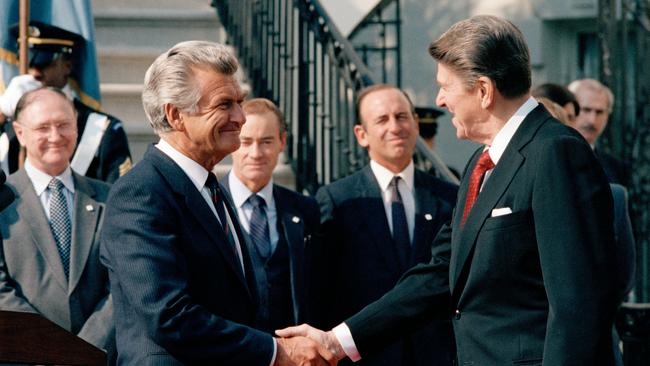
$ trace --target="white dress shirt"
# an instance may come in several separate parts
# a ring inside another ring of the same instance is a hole
[[[496,165],[506,149],[509,143],[527,115],[539,104],[534,98],[530,97],[525,103],[521,105],[518,109],[509,119],[506,123],[499,131],[493,140],[491,146],[484,147],[489,150],[489,154],[492,161]],[[351,333],[348,327],[344,322],[333,328],[333,332],[348,357],[354,362],[359,361],[361,357],[355,344]],[[486,173],[483,183],[488,179],[492,169]]]
[[[70,167],[68,167],[58,176],[54,177],[39,170],[32,165],[28,159],[26,159],[24,166],[27,175],[31,181],[37,196],[38,196],[47,217],[48,221],[50,221],[50,203],[51,193],[47,186],[53,178],[59,179],[63,184],[65,188],[63,191],[66,201],[70,222],[73,223],[73,207],[75,187]]]
[[[397,174],[394,173],[373,160],[370,160],[370,167],[379,185],[381,192],[386,216],[391,233],[393,233],[391,194],[390,184],[394,176],[399,176],[398,190],[400,194],[404,208],[409,232],[409,239],[413,240],[415,220],[414,176],[414,165],[412,160],[404,170]]]
[[[245,231],[250,234],[250,222],[253,210],[253,205],[248,200],[251,195],[255,194],[231,171],[228,175],[228,182],[233,202],[237,210],[240,222]],[[271,253],[273,253],[279,240],[279,234],[277,228],[277,211],[273,195],[273,178],[257,193],[266,203],[266,214],[269,227],[269,231],[271,244]]]
[[[160,139],[159,143],[154,146],[171,158],[185,173],[195,186],[211,209],[216,218],[220,221],[216,210],[213,203],[209,189],[205,186],[209,173],[206,169],[196,162],[180,152],[163,139]],[[243,273],[245,274],[241,244],[237,235],[233,235],[239,260]],[[274,365],[277,354],[277,341],[273,337],[273,343],[274,351],[269,366]],[[228,220],[228,224],[233,233],[235,233],[233,223],[233,219],[224,207]]]
[[[206,169],[195,161],[180,152],[163,139],[162,139],[154,146],[172,159],[179,166],[192,182],[203,197],[217,219],[221,221],[214,206],[209,189],[205,186],[209,173]],[[232,235],[234,239],[238,257],[242,270],[245,276],[243,257],[239,240],[238,235]],[[228,221],[228,225],[232,233],[236,233],[232,218],[225,207],[224,208]]]

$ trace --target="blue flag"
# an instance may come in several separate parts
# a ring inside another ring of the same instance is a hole
[[[78,58],[75,63],[75,71],[73,76],[69,81],[70,86],[75,90],[82,102],[96,109],[100,108],[100,96],[98,72],[95,45],[95,31],[90,0],[33,0],[30,5],[30,21],[38,21],[58,27],[82,36],[85,40],[85,45],[77,54]],[[0,94],[3,93],[12,78],[19,74],[18,57],[18,47],[16,39],[12,37],[9,30],[11,26],[19,22],[19,0],[0,0]]]

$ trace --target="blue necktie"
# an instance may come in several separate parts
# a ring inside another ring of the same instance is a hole
[[[70,248],[71,244],[71,223],[67,204],[63,190],[65,189],[63,183],[59,180],[55,178],[49,182],[48,187],[50,191],[50,224],[52,232],[56,242],[58,251],[60,255],[66,278],[69,276]]]
[[[263,259],[267,259],[271,254],[270,234],[268,220],[266,212],[266,203],[263,198],[256,194],[252,194],[248,199],[248,201],[253,207],[250,223],[250,236],[260,255]]]
[[[400,264],[403,269],[407,268],[410,256],[410,252],[411,248],[408,225],[407,223],[405,209],[398,188],[400,177],[396,175],[391,181],[389,186],[391,194],[391,209],[393,233],[393,239],[396,246]]]

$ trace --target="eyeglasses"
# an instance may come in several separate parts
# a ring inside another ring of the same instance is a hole
[[[40,125],[35,127],[28,126],[21,123],[21,125],[33,131],[40,136],[49,136],[52,130],[54,130],[61,135],[68,135],[72,134],[76,131],[76,127],[74,123],[70,122],[63,122],[61,123]]]

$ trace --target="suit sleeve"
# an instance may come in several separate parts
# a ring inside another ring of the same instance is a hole
[[[4,255],[4,247],[3,240],[0,233],[0,309],[4,310],[26,312],[38,313],[28,301],[19,294],[13,283],[13,281],[9,275]]]
[[[617,276],[611,272],[621,270],[612,266],[612,261],[616,256],[614,245],[612,195],[604,175],[591,150],[586,144],[573,138],[562,138],[544,143],[537,156],[531,156],[537,170],[532,195],[532,205],[541,269],[549,305],[543,359],[543,365],[596,365],[600,360],[593,359],[600,349],[612,346],[610,337],[603,339],[603,335],[610,334],[616,304],[620,299],[621,284],[616,281]]]
[[[115,335],[115,327],[113,315],[113,303],[111,295],[108,294],[100,300],[92,314],[86,321],[77,335],[81,338],[101,349],[105,350],[113,347],[113,343]]]
[[[119,286],[124,306],[128,306],[151,339],[163,347],[172,355],[187,364],[252,365],[268,365],[273,357],[274,341],[270,335],[219,316],[208,310],[192,298],[188,291],[190,284],[188,267],[192,263],[187,263],[181,251],[182,244],[192,238],[182,237],[177,226],[182,222],[179,215],[193,215],[178,204],[173,196],[162,187],[143,182],[138,184],[121,180],[113,187],[107,203],[107,212],[102,233],[101,259],[108,268],[112,288]],[[220,281],[219,272],[215,271],[215,281]],[[228,296],[228,294],[211,294],[211,296]]]
[[[306,248],[307,271],[309,284],[308,289],[309,317],[307,321],[320,328],[329,328],[342,319],[331,319],[329,310],[333,295],[328,284],[332,268],[336,268],[332,261],[336,259],[336,243],[340,242],[337,238],[339,232],[335,214],[335,203],[326,185],[318,190],[315,197],[320,208],[320,222],[314,235]]]
[[[378,351],[383,347],[406,333],[410,333],[422,325],[426,325],[431,319],[450,319],[449,266],[451,235],[451,227],[447,224],[441,228],[432,245],[432,260],[428,263],[418,265],[406,272],[395,287],[378,300],[364,308],[358,313],[345,321],[350,330],[359,353],[363,357]]]

